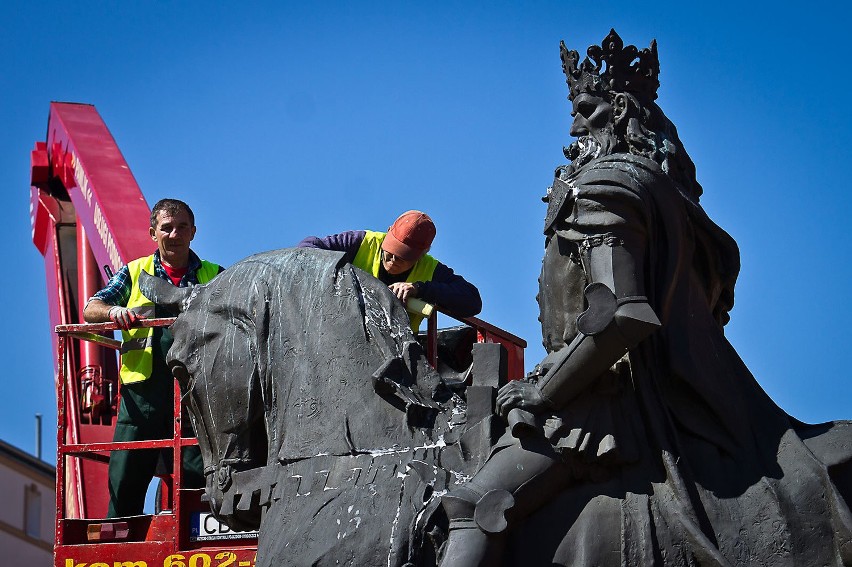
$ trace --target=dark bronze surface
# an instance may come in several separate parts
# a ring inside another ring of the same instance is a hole
[[[571,162],[558,168],[546,200],[545,249],[538,297],[544,344],[548,354],[531,379],[503,386],[497,396],[498,411],[517,423],[518,438],[506,435],[472,480],[445,500],[451,531],[442,565],[676,565],[852,565],[852,519],[850,515],[852,435],[848,421],[806,425],[789,416],[766,395],[724,336],[739,268],[739,252],[732,238],[709,219],[698,201],[702,191],[693,165],[672,124],[656,104],[659,68],[655,41],[648,49],[625,46],[614,30],[597,46],[589,47],[587,59],[561,45],[563,67],[570,90],[575,141],[564,152]],[[507,521],[501,532],[476,520],[482,509],[493,510],[494,493],[512,506],[498,511]],[[615,299],[599,293],[604,285]]]

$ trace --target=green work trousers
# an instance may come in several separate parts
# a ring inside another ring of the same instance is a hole
[[[166,366],[162,352],[166,351],[171,337],[167,335],[161,347],[159,340],[155,340],[154,365],[151,377],[143,381],[121,386],[121,398],[113,440],[119,442],[172,438],[174,415],[174,379]],[[172,451],[158,449],[111,451],[108,471],[110,500],[107,518],[122,517],[142,514],[148,486],[158,470],[158,463],[165,460],[166,468],[161,472],[172,472]],[[202,488],[204,484],[202,457],[197,446],[183,448],[182,488]],[[184,435],[190,434],[192,428],[184,427]]]

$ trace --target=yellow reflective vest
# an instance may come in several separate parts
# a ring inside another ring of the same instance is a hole
[[[381,246],[386,234],[382,232],[366,231],[365,237],[356,254],[353,265],[365,271],[378,278],[381,261]],[[418,260],[411,270],[406,280],[410,283],[431,281],[438,262],[435,258],[427,254]],[[412,332],[416,334],[424,317],[409,313]]]
[[[144,381],[151,376],[153,365],[153,352],[154,328],[135,328],[127,331],[122,331],[123,338],[120,377],[122,384],[129,384]],[[141,293],[139,286],[139,276],[142,270],[151,275],[155,275],[154,255],[132,261],[127,264],[132,284],[130,296],[126,307],[141,315],[151,318],[155,316],[155,305]],[[215,264],[202,260],[201,266],[195,274],[200,285],[208,282],[219,273],[219,266]]]

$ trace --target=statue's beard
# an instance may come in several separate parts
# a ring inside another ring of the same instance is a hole
[[[586,135],[581,137],[570,145],[566,154],[571,161],[571,165],[573,169],[579,168],[601,155],[602,146],[595,138],[590,135]]]
[[[565,154],[567,158],[571,160],[570,168],[573,172],[582,167],[591,161],[601,156],[613,153],[617,140],[611,128],[607,128],[592,134],[588,134],[580,137],[566,149]]]

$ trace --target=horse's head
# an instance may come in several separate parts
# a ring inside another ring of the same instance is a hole
[[[177,288],[160,279],[142,273],[140,287],[144,294],[157,304],[168,306],[180,313],[172,328],[174,342],[167,356],[167,362],[180,385],[199,443],[205,465],[206,490],[213,511],[235,529],[256,529],[260,520],[259,507],[238,511],[238,497],[241,489],[233,482],[236,473],[265,466],[268,461],[268,448],[264,414],[264,388],[260,381],[257,359],[257,331],[253,317],[256,301],[248,295],[259,290],[253,285],[239,285],[226,281],[231,274],[226,271],[209,284],[190,288]],[[229,291],[223,294],[223,283]]]

